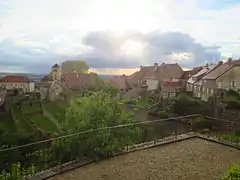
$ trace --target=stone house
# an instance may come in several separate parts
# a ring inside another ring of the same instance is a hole
[[[7,94],[7,93],[6,89],[2,88],[0,88],[0,105],[2,105],[4,103],[5,97]]]
[[[201,98],[202,84],[202,77],[203,77],[208,73],[214,68],[218,65],[213,64],[209,65],[207,63],[207,65],[203,67],[200,71],[190,77],[187,82],[186,87],[186,91],[188,92],[192,92],[195,97]]]
[[[56,65],[53,65],[51,71],[50,76],[53,81],[60,81],[62,77],[62,69],[58,64],[54,64]]]
[[[35,84],[32,80],[25,76],[19,76],[9,75],[0,79],[0,87],[5,89],[7,90],[11,90],[20,89],[24,92],[22,93],[27,93],[34,92],[35,90]]]
[[[141,66],[139,71],[130,76],[133,80],[134,83],[141,84],[146,84],[148,92],[149,91],[161,91],[160,95],[169,96],[169,94],[176,94],[176,92],[184,86],[183,81],[184,72],[181,67],[177,64],[168,64],[162,63],[161,65],[157,65],[159,64],[155,62],[153,66],[147,66],[145,67]]]
[[[124,75],[120,76],[117,76],[112,78],[108,80],[108,83],[110,83],[114,85],[120,89],[121,91],[120,98],[123,99],[133,99],[140,96],[145,96],[147,92],[147,85],[143,82],[134,82],[134,80],[129,76]]]
[[[240,89],[240,60],[232,60],[232,58],[229,58],[227,62],[224,63],[220,62],[220,63],[217,67],[213,69],[202,78],[202,84],[201,99],[207,101],[212,94],[218,89],[228,90],[231,89],[236,90]]]
[[[117,76],[110,78],[107,82],[114,85],[119,88],[122,92],[127,92],[133,89],[134,87],[133,82],[128,76],[124,75],[120,76]]]
[[[160,85],[160,90],[161,88],[160,95],[161,97],[165,98],[177,96],[175,95],[182,90],[183,86],[184,86],[183,81],[163,81]]]
[[[64,87],[62,85],[59,81],[48,82],[46,81],[42,81],[39,85],[39,90],[41,97],[41,99],[51,101],[62,100],[64,99],[63,95],[64,91]]]
[[[184,71],[183,77],[182,78],[185,85],[184,90],[189,91],[190,91],[189,88],[190,88],[189,83],[189,81],[193,75],[197,74],[199,72],[204,68],[202,67],[198,67],[194,68],[192,70],[188,70]]]
[[[149,68],[144,78],[143,78],[146,82],[149,91],[156,90],[157,90],[161,87],[163,87],[163,85],[159,85],[162,83],[167,81],[170,82],[174,82],[179,81],[181,80],[184,73],[182,69],[177,63],[175,64],[168,64],[162,63],[159,67],[157,63],[155,63],[153,67]]]

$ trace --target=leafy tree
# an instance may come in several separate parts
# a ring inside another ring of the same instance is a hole
[[[66,114],[66,119],[67,123],[71,126],[74,131],[83,132],[83,131],[92,130],[100,128],[104,128],[118,125],[131,123],[133,120],[133,115],[125,111],[124,105],[117,101],[112,98],[110,94],[101,92],[97,92],[88,97],[77,99],[72,102]],[[87,156],[96,157],[101,157],[110,155],[124,148],[127,144],[131,144],[138,140],[140,133],[140,129],[132,125],[127,127],[100,130],[92,132],[80,136],[73,142],[81,142],[81,152]]]
[[[102,91],[105,93],[107,93],[111,96],[115,96],[120,93],[120,90],[115,86],[109,83],[105,82],[103,82],[102,87]]]
[[[202,101],[198,99],[193,98],[185,94],[181,94],[173,100],[172,107],[173,112],[179,115],[184,115],[191,114],[202,113],[206,108],[206,104]]]
[[[75,72],[78,73],[87,73],[89,69],[88,65],[83,61],[79,60],[69,60],[62,63],[62,70],[63,74]]]
[[[230,98],[228,98],[222,101],[225,103],[226,103],[226,107],[227,109],[236,110],[240,110],[240,100],[236,98],[232,97]]]
[[[239,180],[240,178],[240,165],[236,165],[232,167],[226,172],[226,173],[222,179],[223,180]]]

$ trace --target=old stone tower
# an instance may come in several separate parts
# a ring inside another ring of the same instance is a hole
[[[56,81],[60,81],[61,79],[62,74],[62,70],[60,66],[57,64],[56,64],[52,66],[51,73],[52,80]]]

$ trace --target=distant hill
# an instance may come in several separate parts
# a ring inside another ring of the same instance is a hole
[[[21,73],[0,73],[0,77],[3,77],[7,75],[13,75],[26,76],[33,80],[34,81],[38,82],[39,81],[47,74],[37,74]],[[115,75],[109,75],[99,74],[100,77],[104,79],[108,79],[114,76]]]

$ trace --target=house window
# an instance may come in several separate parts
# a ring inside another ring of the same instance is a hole
[[[236,82],[234,81],[231,82],[231,87],[236,87]]]
[[[221,99],[225,98],[224,97],[224,92],[221,92]]]
[[[222,82],[218,82],[217,86],[218,88],[222,88]]]

